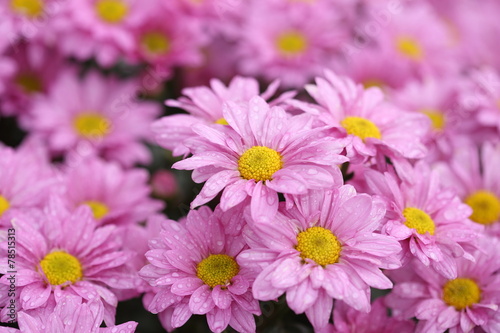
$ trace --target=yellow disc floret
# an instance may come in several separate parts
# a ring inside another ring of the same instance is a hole
[[[38,92],[40,92],[43,90],[41,81],[40,80],[36,75],[32,74],[21,74],[16,78],[16,82],[18,86],[22,88],[22,89],[25,93],[30,94]]]
[[[450,280],[444,285],[443,290],[443,299],[446,304],[453,306],[458,310],[462,310],[470,306],[479,302],[481,298],[481,290],[478,285],[474,280],[467,278],[455,278],[457,279]]]
[[[428,232],[430,235],[434,235],[435,231],[435,224],[431,217],[425,212],[417,208],[412,207],[408,207],[403,210],[403,215],[406,220],[405,225],[409,228],[415,229],[419,234],[424,234]]]
[[[200,262],[197,266],[197,276],[206,284],[212,288],[218,285],[225,286],[229,284],[232,278],[238,274],[239,270],[239,266],[233,257],[223,254],[219,254],[215,255],[211,255]]]
[[[472,215],[470,217],[471,220],[478,223],[486,225],[492,224],[500,219],[500,199],[493,193],[489,191],[483,190],[479,190],[472,194],[466,198],[465,203],[471,207],[473,211]]]
[[[299,255],[304,259],[308,258],[313,260],[318,264],[324,266],[331,264],[337,263],[339,260],[341,249],[341,245],[336,236],[328,229],[321,227],[312,227],[300,232],[297,236],[297,243],[296,250],[302,253]]]
[[[282,158],[279,152],[264,146],[254,146],[245,151],[238,160],[238,169],[242,178],[249,180],[262,181],[271,180],[274,173],[281,169],[283,166]]]
[[[348,134],[357,136],[363,140],[363,141],[368,138],[372,138],[381,139],[381,133],[378,127],[371,121],[365,118],[352,116],[353,117],[348,117],[344,118],[341,122],[342,127],[344,127]]]
[[[160,32],[148,32],[142,36],[141,40],[141,44],[146,51],[151,54],[156,55],[162,55],[167,53],[170,49],[170,41],[168,37],[164,34]]]
[[[93,112],[86,112],[78,115],[74,120],[74,127],[78,134],[81,136],[88,138],[103,137],[110,132],[110,123],[108,119],[101,114]]]
[[[229,125],[229,124],[225,118],[220,118],[214,122],[217,124],[224,125]]]
[[[47,278],[48,282],[52,285],[61,285],[67,282],[74,283],[80,280],[83,275],[81,263],[77,258],[63,251],[56,251],[46,255],[41,261],[40,264],[43,272]]]
[[[433,109],[424,109],[420,111],[427,116],[431,121],[432,126],[434,130],[439,131],[443,130],[446,124],[446,120],[445,117],[441,111]]]
[[[100,0],[95,4],[95,8],[98,15],[102,20],[108,23],[114,24],[119,23],[127,16],[129,9],[128,5],[124,1],[120,0]]]
[[[93,215],[95,219],[100,219],[107,215],[109,211],[109,210],[108,206],[101,202],[97,201],[90,200],[83,203],[85,204],[91,208]]]
[[[307,48],[307,40],[305,36],[301,33],[297,31],[289,31],[283,33],[277,37],[276,42],[276,46],[278,51],[282,54],[286,56],[296,56],[301,54],[305,52]]]
[[[42,0],[11,0],[10,4],[13,11],[26,16],[33,18],[38,16],[42,14],[44,9],[44,4]]]
[[[9,202],[4,196],[0,195],[0,216],[2,216],[4,212],[8,210],[10,206],[10,204]]]
[[[404,56],[413,60],[421,60],[424,54],[423,50],[421,46],[417,40],[411,37],[399,37],[396,42],[396,46],[398,51]]]

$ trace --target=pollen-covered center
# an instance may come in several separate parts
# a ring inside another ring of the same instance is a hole
[[[318,264],[324,266],[331,264],[337,263],[339,259],[341,250],[341,245],[336,236],[328,229],[321,227],[312,227],[300,232],[297,236],[297,243],[296,250],[300,252],[300,257],[304,259],[308,258],[313,260]]]
[[[52,285],[60,285],[69,282],[74,283],[80,280],[83,275],[81,263],[77,258],[63,251],[56,251],[46,255],[41,261],[40,265],[48,281]]]
[[[286,56],[296,56],[301,54],[305,52],[307,48],[308,43],[306,37],[301,32],[295,31],[287,31],[278,36],[276,40],[276,46],[278,51],[282,54]]]
[[[470,306],[479,302],[481,298],[481,290],[475,281],[471,279],[467,278],[455,278],[457,279],[450,280],[444,285],[443,290],[443,299],[446,304],[453,306],[458,310],[462,310]]]
[[[93,215],[95,219],[100,219],[107,215],[109,211],[109,210],[108,206],[101,202],[97,201],[90,200],[83,203],[85,204],[91,208]]]
[[[41,81],[40,80],[35,74],[29,73],[19,75],[16,79],[16,83],[26,94],[30,94],[34,93],[43,91],[43,86]]]
[[[478,223],[486,225],[492,224],[500,219],[500,199],[496,195],[489,191],[483,190],[479,190],[472,194],[466,198],[465,203],[471,207],[473,211],[472,215],[470,217],[471,220]]]
[[[88,138],[103,137],[110,132],[110,123],[108,119],[102,115],[98,113],[92,112],[86,112],[78,115],[74,120],[74,127],[79,135]]]
[[[425,212],[417,208],[412,207],[408,207],[403,210],[403,215],[406,220],[404,224],[409,228],[415,229],[419,234],[424,234],[428,232],[430,235],[434,235],[435,231],[435,224],[431,217]]]
[[[151,54],[156,55],[162,55],[167,53],[170,49],[170,41],[168,37],[164,33],[158,32],[148,32],[142,36],[141,40],[141,44],[146,51]]]
[[[9,202],[4,196],[0,195],[0,216],[2,216],[4,212],[8,210],[10,206],[10,204]]]
[[[424,109],[420,111],[427,116],[431,121],[432,127],[434,130],[439,131],[443,130],[446,124],[446,120],[444,115],[441,111],[433,109]]]
[[[42,14],[44,9],[44,4],[42,0],[11,0],[10,4],[13,11],[20,14],[33,18],[38,16]]]
[[[372,138],[381,139],[382,135],[378,127],[371,121],[365,118],[352,116],[353,117],[348,117],[344,118],[341,122],[341,126],[346,130],[348,134],[357,136],[363,140],[363,141],[368,138]]]
[[[282,158],[280,153],[270,148],[263,146],[254,146],[245,151],[238,160],[238,167],[241,177],[248,180],[262,181],[271,180],[274,173],[281,169],[283,166]]]
[[[217,124],[224,125],[229,125],[229,124],[225,118],[220,118],[214,122]]]
[[[206,284],[212,288],[218,285],[225,286],[230,283],[231,279],[238,274],[239,270],[239,266],[233,257],[223,254],[219,254],[215,255],[211,255],[200,262],[197,266],[197,276]]]
[[[99,17],[104,21],[108,23],[114,24],[119,23],[126,17],[129,11],[129,7],[124,1],[120,0],[98,0],[95,5],[95,9]]]
[[[419,42],[415,38],[403,36],[396,39],[396,47],[398,51],[404,56],[413,60],[421,60],[424,54],[423,50]]]

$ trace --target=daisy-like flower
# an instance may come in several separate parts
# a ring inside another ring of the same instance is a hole
[[[16,333],[20,332],[27,333],[44,333],[48,332],[75,333],[114,333],[118,332],[123,333],[133,333],[138,323],[130,321],[119,325],[107,327],[100,327],[103,320],[104,313],[102,308],[97,301],[84,302],[81,297],[74,295],[65,295],[55,307],[53,312],[46,317],[35,314],[28,314],[22,311],[18,315],[18,320],[19,330],[11,328],[4,328],[4,333]]]
[[[166,105],[182,109],[189,113],[188,115],[182,114],[177,114],[164,117],[154,123],[152,129],[156,136],[157,142],[163,147],[172,151],[175,156],[188,154],[191,150],[183,143],[189,138],[197,136],[192,127],[197,124],[216,124],[227,125],[227,121],[223,118],[223,104],[228,101],[239,102],[247,102],[253,97],[259,95],[259,86],[258,81],[252,78],[248,78],[236,76],[231,81],[227,87],[219,79],[212,79],[210,82],[210,88],[203,86],[186,88],[182,91],[184,96],[176,100],[167,100]],[[278,88],[280,82],[274,81],[260,96],[268,101],[274,94]],[[282,95],[275,100],[270,102],[271,105],[276,105],[293,96],[295,92],[290,92]]]
[[[366,158],[375,156],[382,150],[388,150],[393,152],[391,157],[398,155],[408,158],[421,158],[425,156],[426,150],[422,142],[429,128],[429,120],[423,115],[403,111],[384,101],[383,91],[375,87],[364,90],[362,86],[355,83],[349,78],[335,75],[332,71],[325,71],[325,78],[316,78],[316,85],[307,85],[306,89],[320,106],[295,101],[292,103],[305,111],[316,114],[319,120],[323,123],[336,128],[340,137],[348,137],[353,140],[347,147],[347,154],[354,163],[363,162]]]
[[[414,167],[412,182],[398,182],[392,174],[388,173],[383,174],[373,170],[366,170],[365,175],[368,186],[373,193],[382,197],[390,208],[387,213],[387,221],[382,228],[383,232],[399,240],[403,248],[403,259],[408,260],[413,256],[427,266],[431,266],[442,275],[448,278],[453,278],[457,276],[456,258],[464,257],[472,261],[471,252],[475,250],[477,239],[483,231],[483,227],[468,220],[472,212],[469,206],[463,204],[455,193],[444,188],[439,179],[439,174],[435,171],[431,171],[427,164],[420,162]]]
[[[28,129],[32,131],[47,141],[50,148],[56,154],[71,152],[77,155],[85,155],[96,154],[108,160],[115,160],[128,167],[137,162],[146,163],[150,160],[150,154],[146,147],[138,141],[150,138],[149,125],[159,112],[159,106],[154,103],[145,101],[137,101],[138,85],[136,81],[119,81],[114,78],[104,78],[96,72],[90,72],[81,82],[73,71],[62,72],[46,96],[38,96],[33,103],[33,118],[27,125]]]
[[[435,167],[441,178],[444,184],[454,190],[463,201],[472,208],[472,213],[469,218],[474,222],[485,226],[486,233],[491,235],[500,236],[500,175],[498,175],[497,168],[500,162],[500,144],[486,142],[480,148],[469,141],[462,140],[460,146],[455,149],[453,156],[450,161],[438,163]]]
[[[413,262],[411,269],[406,269],[404,274],[400,273],[394,277],[395,287],[386,300],[394,315],[403,318],[409,318],[416,317],[419,321],[415,332],[440,333],[447,330],[451,333],[479,331],[475,328],[480,328],[489,333],[498,332],[500,328],[500,279],[497,273],[500,269],[500,261],[498,255],[498,249],[500,245],[497,239],[484,238],[481,242],[481,248],[474,253],[475,261],[457,259],[458,273],[457,278],[447,279],[417,261]]]
[[[104,310],[104,320],[108,326],[114,325],[117,300],[110,288],[121,289],[132,289],[138,284],[137,274],[127,269],[125,264],[133,254],[120,250],[122,244],[116,239],[117,227],[113,225],[97,227],[89,207],[80,207],[72,213],[68,212],[59,198],[52,197],[42,213],[35,217],[27,212],[12,219],[12,226],[16,231],[16,293],[18,310],[31,314],[59,303],[66,294],[77,295],[88,301],[97,300]],[[9,285],[9,266],[7,262],[7,240],[0,244],[2,252],[0,271],[3,275],[0,279],[0,284]],[[8,320],[8,311],[7,304],[2,304],[2,321]]]
[[[341,24],[342,19],[336,7],[324,1],[319,1],[312,3],[303,3],[299,1],[283,1],[278,5],[267,2],[255,2],[247,9],[249,13],[244,19],[239,40],[241,60],[240,67],[242,72],[250,75],[266,77],[269,81],[280,77],[287,86],[297,87],[303,85],[316,75],[320,75],[323,68],[330,68],[333,57],[338,52],[340,43],[347,37],[346,24]],[[304,16],[310,19],[304,20]]]
[[[253,285],[254,298],[265,301],[275,299],[286,292],[287,303],[295,313],[305,313],[316,330],[326,327],[331,313],[334,299],[342,300],[359,311],[368,312],[370,308],[370,286],[381,289],[388,289],[392,287],[391,281],[382,273],[381,268],[397,269],[400,265],[396,255],[402,249],[393,237],[374,233],[379,227],[385,212],[384,204],[365,194],[357,194],[353,186],[345,185],[337,189],[328,191],[311,191],[307,194],[294,197],[296,206],[288,210],[283,204],[272,225],[263,227],[250,225],[244,230],[244,234],[251,249],[245,251],[237,258],[240,266],[250,268],[258,275]]]
[[[227,236],[218,215],[214,215],[206,206],[196,211],[190,211],[185,222],[179,223],[168,219],[163,222],[160,238],[149,241],[151,249],[145,254],[150,264],[142,268],[140,275],[156,288],[156,294],[148,306],[149,311],[153,312],[170,321],[165,328],[169,329],[182,326],[193,314],[206,315],[209,327],[214,332],[222,332],[229,325],[240,332],[255,332],[255,323],[252,315],[260,315],[259,302],[252,297],[251,286],[253,275],[251,271],[238,265],[237,260],[242,250],[247,246],[241,237]]]
[[[239,204],[249,196],[251,197],[251,213],[254,220],[262,222],[271,222],[278,207],[278,193],[293,195],[306,193],[310,189],[330,188],[344,183],[338,166],[348,159],[340,154],[345,146],[344,140],[327,137],[327,128],[311,129],[312,118],[306,114],[290,116],[280,107],[271,107],[261,98],[256,96],[245,103],[228,102],[224,105],[223,116],[229,126],[210,126],[198,124],[193,128],[199,137],[190,139],[189,144],[194,156],[182,161],[175,163],[173,167],[178,169],[195,170],[192,175],[195,182],[206,182],[200,193],[191,204],[192,208],[203,204],[214,198],[223,189],[220,206],[224,211]]]
[[[70,164],[65,167],[66,171],[63,176],[64,190],[63,195],[66,201],[72,209],[84,204],[90,207],[98,224],[115,224],[119,225],[134,224],[145,221],[150,216],[163,208],[163,204],[148,197],[151,191],[147,183],[149,175],[145,169],[131,169],[125,170],[116,163],[107,163],[101,160],[93,158],[89,158],[74,166]]]
[[[384,303],[384,297],[380,297],[371,304],[371,311],[368,313],[358,311],[341,301],[336,301],[334,306],[333,315],[333,320],[334,324],[330,324],[324,329],[319,333],[355,333],[359,332],[368,333],[413,333],[415,328],[415,323],[410,320],[403,320],[388,316],[387,312],[387,308]]]

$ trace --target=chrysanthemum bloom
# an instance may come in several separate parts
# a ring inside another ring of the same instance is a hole
[[[41,208],[46,201],[48,195],[56,182],[55,174],[51,168],[44,149],[36,145],[34,141],[28,142],[16,150],[0,144],[0,225],[2,229],[10,224],[10,219],[17,213],[28,208]]]
[[[319,333],[355,333],[359,332],[368,333],[413,333],[415,328],[415,322],[408,320],[401,320],[393,317],[389,317],[387,313],[387,308],[384,303],[384,298],[380,297],[371,304],[371,310],[368,314],[358,311],[341,301],[336,301],[334,306],[333,315],[333,320],[334,324],[330,324]]]
[[[440,163],[434,167],[440,175],[442,182],[456,192],[463,201],[472,208],[472,214],[469,218],[474,222],[484,225],[486,233],[490,235],[500,236],[500,176],[498,173],[498,166],[500,162],[500,144],[496,143],[484,143],[480,148],[469,141],[461,141],[459,146],[454,152],[452,159],[446,162]]]
[[[340,154],[345,146],[344,140],[327,137],[327,128],[311,129],[312,118],[305,114],[290,117],[281,107],[270,107],[261,97],[254,97],[247,103],[224,103],[223,116],[229,126],[210,126],[198,124],[193,128],[199,137],[190,139],[189,144],[194,156],[182,161],[175,163],[173,167],[179,169],[194,170],[192,177],[195,182],[206,182],[200,193],[191,204],[192,209],[213,199],[220,191],[224,190],[220,201],[221,209],[226,210],[237,205],[250,195],[251,214],[255,221],[270,223],[278,207],[278,193],[294,195],[306,193],[308,189],[330,188],[344,183],[338,166],[348,159]]]
[[[62,12],[53,18],[53,26],[59,38],[57,44],[63,54],[73,56],[81,60],[86,60],[94,56],[101,66],[111,66],[125,53],[132,52],[137,46],[134,39],[133,31],[137,26],[146,21],[153,12],[162,8],[158,1],[143,2],[135,0],[76,0],[69,3],[65,3]]]
[[[18,320],[19,330],[11,328],[4,328],[4,333],[15,333],[19,332],[28,333],[44,333],[48,332],[75,333],[114,333],[118,332],[123,333],[133,333],[138,323],[131,321],[116,326],[104,327],[100,327],[103,320],[104,315],[102,306],[97,301],[84,302],[81,297],[74,295],[65,295],[55,307],[53,312],[47,316],[40,316],[40,314],[28,314],[24,312],[18,313]]]
[[[464,257],[472,260],[471,253],[475,248],[477,239],[483,231],[483,227],[468,220],[472,212],[471,208],[463,203],[454,192],[445,189],[440,182],[438,172],[432,171],[424,162],[420,162],[415,165],[412,183],[398,182],[393,175],[387,173],[383,174],[373,170],[366,170],[365,174],[367,183],[371,191],[385,199],[389,208],[386,217],[388,221],[384,224],[382,231],[400,241],[403,248],[403,256],[407,261],[413,256],[427,266],[431,266],[441,274],[448,278],[453,278],[457,276],[456,258]]]
[[[309,4],[305,4],[298,1],[283,1],[284,6],[279,6],[266,2],[253,2],[244,18],[242,23],[241,34],[238,38],[241,72],[250,75],[264,77],[269,80],[281,78],[287,86],[298,87],[306,83],[313,77],[320,74],[324,67],[330,68],[332,61],[339,49],[341,42],[347,38],[347,24],[343,24],[339,11],[333,6],[327,6],[323,0]]]
[[[93,158],[87,158],[77,165],[66,165],[62,176],[64,185],[63,195],[71,210],[81,205],[86,205],[90,207],[98,224],[113,224],[122,225],[143,222],[150,216],[163,208],[163,203],[149,197],[151,190],[147,184],[149,175],[147,171],[140,168],[125,170],[116,163],[107,163],[101,160]]]
[[[452,279],[445,278],[416,260],[411,267],[398,277],[394,277],[395,287],[386,300],[394,315],[403,318],[411,318],[416,317],[419,321],[416,332],[434,333],[440,333],[447,330],[451,333],[478,331],[492,333],[500,331],[500,280],[498,274],[500,263],[498,252],[499,242],[495,239],[483,239],[481,243],[481,247],[474,255],[475,261],[457,259],[458,273],[457,277]],[[484,330],[474,329],[479,327]]]
[[[26,212],[12,219],[12,226],[16,231],[16,291],[18,311],[23,311],[31,314],[41,310],[54,303],[59,303],[64,295],[68,294],[81,296],[85,301],[97,300],[104,308],[104,320],[108,326],[114,325],[117,298],[109,289],[132,289],[138,284],[138,278],[136,273],[126,269],[125,264],[133,254],[121,250],[122,244],[116,239],[117,227],[112,225],[97,228],[89,207],[80,207],[72,213],[68,212],[59,198],[53,196],[41,216],[37,215],[35,219]],[[10,285],[7,260],[7,240],[0,244],[2,251],[0,273],[5,275],[0,280],[1,284]],[[6,304],[2,304],[1,321],[8,320]]]
[[[169,330],[181,326],[194,314],[206,315],[209,327],[214,332],[222,332],[229,325],[239,332],[255,332],[255,323],[252,315],[260,315],[259,302],[252,297],[251,288],[253,274],[247,269],[238,265],[237,258],[246,245],[241,237],[227,236],[220,220],[205,206],[196,211],[190,211],[184,224],[169,220],[163,221],[160,239],[150,240],[151,250],[145,254],[150,264],[142,268],[139,274],[154,287],[158,287],[155,296],[149,305],[148,310],[171,322],[164,327]]]
[[[356,84],[349,78],[335,75],[332,71],[325,71],[325,78],[316,78],[316,85],[307,85],[306,89],[319,105],[309,104],[294,101],[294,104],[306,111],[317,114],[318,120],[327,125],[336,127],[339,137],[348,137],[353,140],[347,147],[347,156],[355,163],[363,162],[366,158],[375,156],[382,150],[389,150],[394,152],[391,157],[399,154],[407,158],[421,158],[425,156],[426,150],[422,142],[429,128],[429,120],[423,115],[403,111],[384,101],[383,91],[375,87],[364,90],[363,86]]]
[[[101,76],[96,72],[92,72],[80,81],[74,71],[68,71],[61,74],[46,96],[37,96],[33,105],[33,118],[27,128],[47,141],[50,148],[54,153],[65,153],[70,152],[80,156],[96,154],[108,160],[115,160],[126,166],[130,166],[137,162],[146,163],[150,160],[150,152],[138,141],[150,138],[149,127],[151,122],[159,112],[159,106],[152,102],[142,101],[137,100],[138,85],[136,81],[119,81],[115,78],[106,78]]]
[[[249,225],[243,232],[251,249],[242,252],[238,259],[240,265],[251,269],[258,275],[253,285],[253,296],[262,301],[273,300],[286,293],[287,303],[295,313],[304,313],[317,331],[326,326],[332,311],[333,299],[342,300],[359,311],[368,312],[370,308],[370,286],[381,289],[388,289],[392,287],[391,281],[382,273],[381,268],[397,269],[400,265],[397,255],[401,248],[397,241],[392,237],[375,233],[379,227],[385,212],[384,204],[374,200],[368,194],[357,194],[353,186],[345,185],[337,189],[326,191],[311,191],[305,195],[294,196],[296,206],[291,209],[286,209],[284,202],[272,225],[254,228]]]
[[[212,79],[210,82],[210,88],[203,86],[187,88],[183,89],[184,96],[176,100],[167,100],[166,105],[182,109],[189,113],[188,115],[182,114],[177,114],[164,117],[154,123],[152,129],[156,136],[157,142],[163,147],[172,151],[175,156],[188,154],[191,150],[183,143],[189,138],[198,136],[193,130],[193,126],[197,124],[217,124],[226,125],[227,121],[223,117],[223,104],[228,101],[241,102],[247,102],[253,97],[259,95],[259,86],[258,81],[252,78],[248,78],[236,76],[231,81],[227,87],[219,79]],[[279,81],[274,81],[260,96],[268,101],[275,93],[279,85]],[[271,102],[271,105],[276,105],[293,96],[294,92],[290,92],[284,94]]]

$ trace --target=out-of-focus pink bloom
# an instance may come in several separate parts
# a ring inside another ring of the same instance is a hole
[[[176,163],[172,166],[178,169],[195,170],[192,175],[194,182],[206,182],[200,193],[191,204],[193,208],[212,200],[220,191],[224,190],[220,201],[221,208],[225,211],[237,205],[250,196],[251,214],[255,221],[272,223],[274,215],[278,208],[278,192],[288,195],[303,194],[310,189],[322,189],[341,185],[343,181],[338,165],[348,160],[345,156],[340,155],[345,146],[344,140],[327,137],[327,128],[311,128],[312,118],[305,114],[290,117],[281,107],[271,107],[261,98],[256,96],[244,103],[226,102],[223,111],[223,117],[229,125],[206,125],[198,124],[193,128],[199,137],[190,139],[189,144],[194,156]]]
[[[33,117],[25,127],[46,141],[49,147],[54,154],[69,153],[75,157],[94,154],[109,160],[115,160],[128,167],[138,162],[147,163],[150,159],[149,151],[140,141],[150,138],[149,127],[151,122],[159,112],[159,105],[152,102],[137,100],[138,84],[135,80],[120,81],[113,77],[106,78],[95,72],[91,72],[80,81],[74,71],[64,71],[56,81],[46,96],[36,96],[33,105]]]
[[[162,198],[166,199],[171,198],[176,195],[179,191],[179,187],[178,182],[173,172],[169,170],[158,170],[152,175],[151,180],[152,193],[156,196]]]
[[[258,275],[253,285],[254,298],[265,301],[276,299],[285,292],[288,305],[296,314],[304,312],[316,330],[326,327],[332,310],[333,299],[342,300],[357,310],[365,312],[370,312],[370,286],[381,289],[390,289],[392,284],[379,268],[397,269],[400,265],[397,255],[401,248],[397,241],[392,237],[375,233],[379,227],[385,212],[384,204],[365,194],[357,194],[352,186],[346,185],[334,190],[322,191],[310,191],[307,195],[294,196],[295,206],[288,210],[283,203],[272,224],[259,227],[249,225],[243,232],[251,249],[245,251],[238,257],[238,262],[241,266],[250,268]]]

